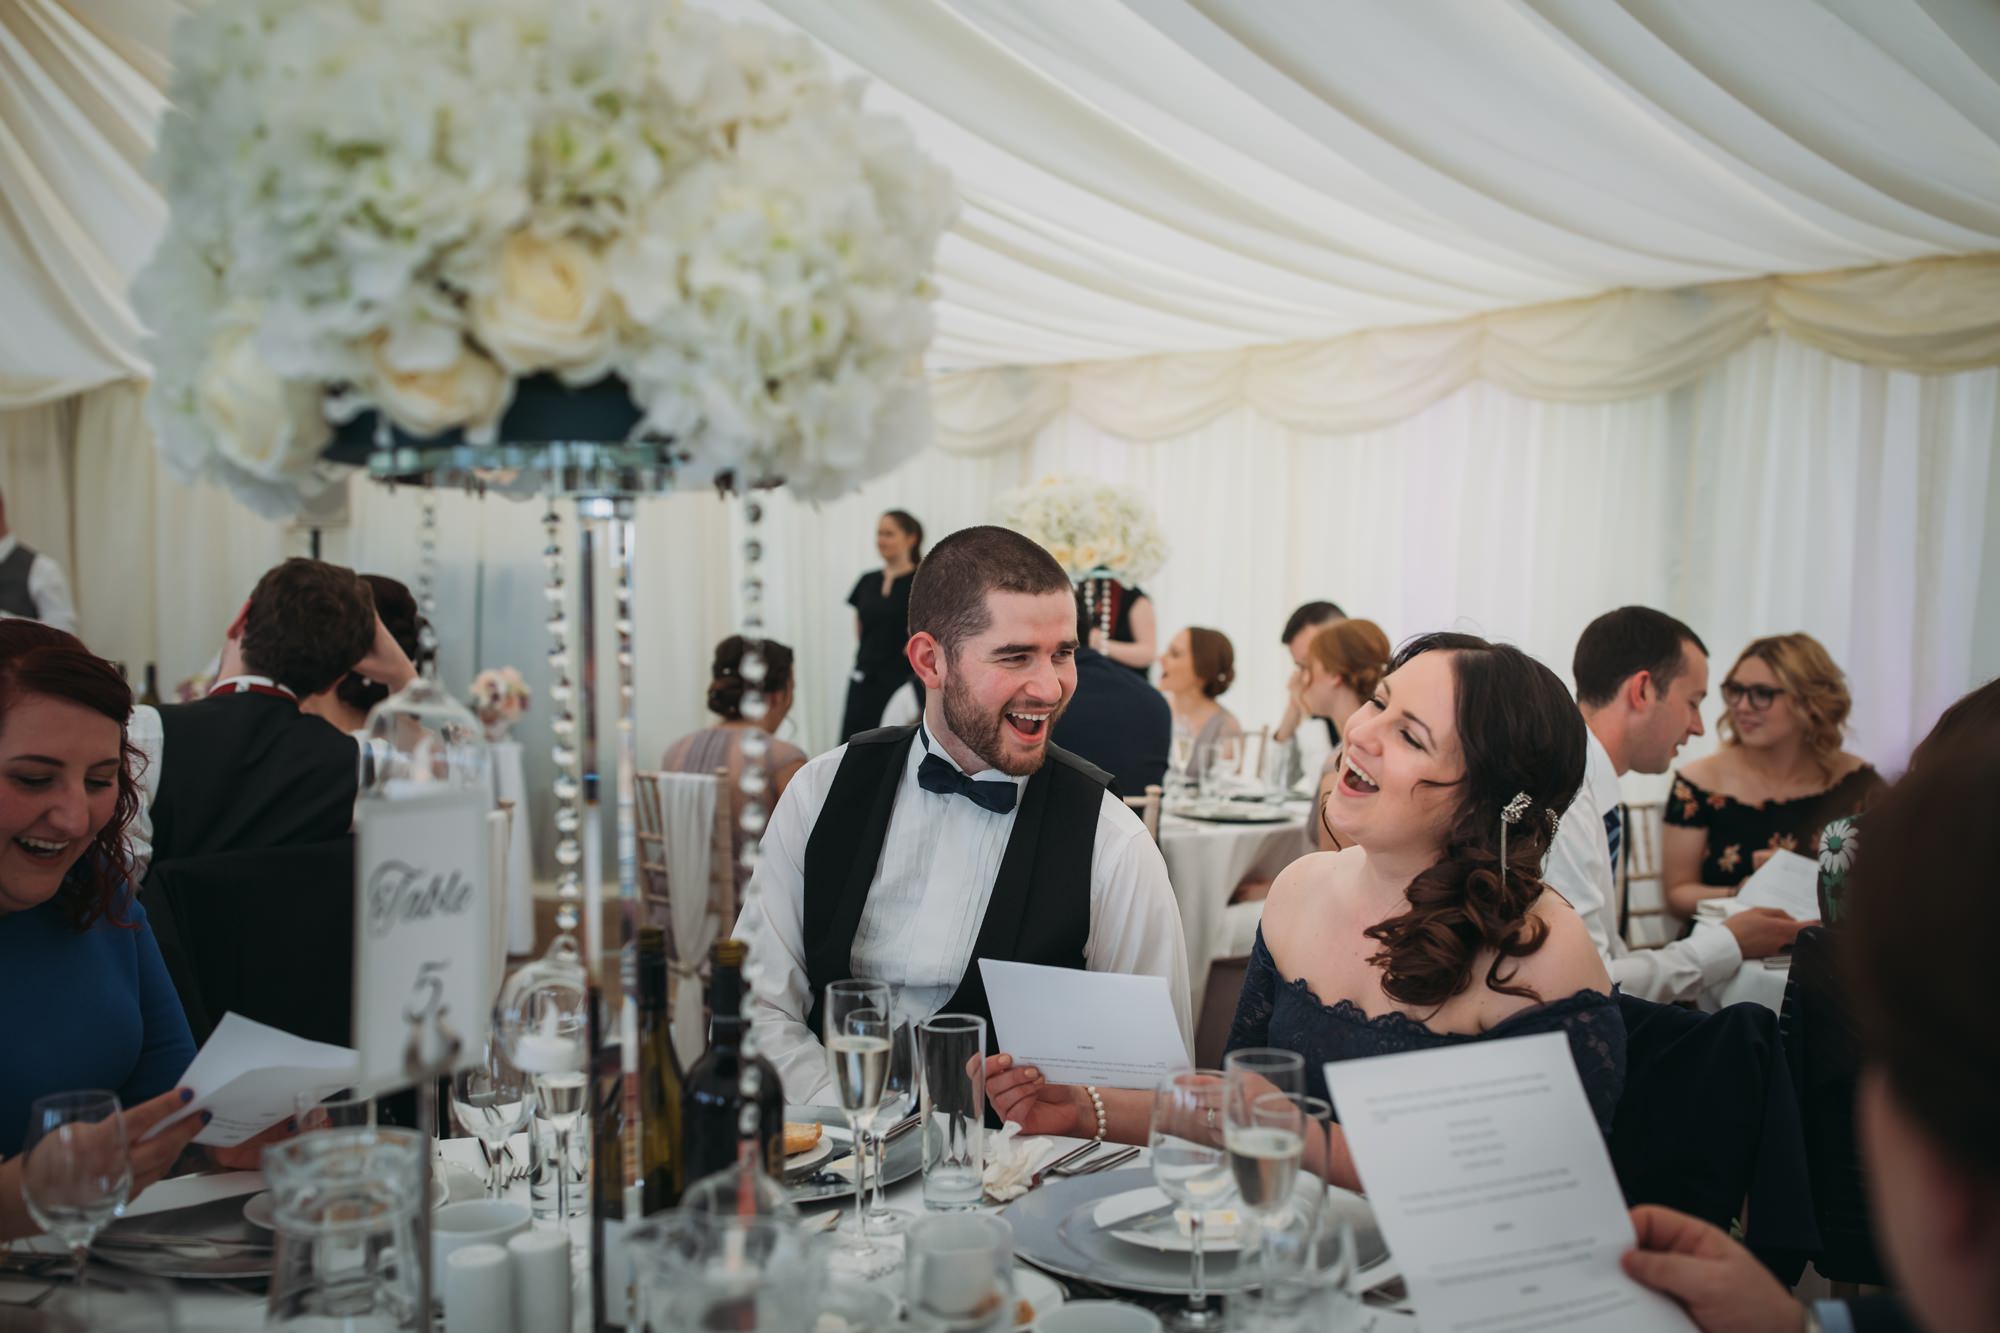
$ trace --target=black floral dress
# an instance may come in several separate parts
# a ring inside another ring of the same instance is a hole
[[[1704,829],[1707,836],[1700,877],[1702,884],[1734,888],[1754,871],[1757,851],[1783,848],[1814,859],[1820,855],[1822,832],[1832,820],[1857,814],[1887,785],[1871,766],[1864,764],[1824,791],[1782,801],[1747,803],[1719,793],[1708,792],[1677,771],[1664,812],[1666,825]]]

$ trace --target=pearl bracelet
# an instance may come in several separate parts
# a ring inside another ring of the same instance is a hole
[[[1105,1139],[1108,1131],[1107,1115],[1103,1100],[1097,1088],[1092,1085],[1086,1085],[1085,1090],[1089,1097],[1095,1113],[1096,1127],[1094,1139],[1101,1142]]]

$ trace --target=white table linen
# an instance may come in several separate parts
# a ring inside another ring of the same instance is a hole
[[[1200,1014],[1210,962],[1226,953],[1224,915],[1236,886],[1250,876],[1272,879],[1294,860],[1313,850],[1308,834],[1308,807],[1293,807],[1286,821],[1266,823],[1235,823],[1195,820],[1164,813],[1161,818],[1160,847],[1181,918],[1189,967],[1190,1005],[1193,1013]]]

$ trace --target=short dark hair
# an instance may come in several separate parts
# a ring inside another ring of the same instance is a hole
[[[707,702],[709,710],[729,721],[742,721],[742,702],[747,684],[741,673],[741,664],[746,648],[746,639],[740,635],[732,635],[718,643],[714,653]],[[759,688],[766,696],[781,693],[791,686],[795,653],[786,645],[771,638],[757,641],[766,672]]]
[[[1301,605],[1292,612],[1286,623],[1280,642],[1287,645],[1301,632],[1310,627],[1321,626],[1346,617],[1346,613],[1335,603],[1328,601],[1310,601]]]
[[[352,569],[295,556],[266,572],[250,595],[240,646],[245,667],[305,697],[325,691],[367,655],[374,641],[376,616],[371,589]]]
[[[1664,690],[1679,674],[1684,663],[1683,644],[1691,644],[1706,657],[1707,647],[1689,626],[1668,614],[1644,606],[1625,606],[1599,616],[1587,626],[1577,642],[1573,663],[1577,702],[1593,708],[1611,703],[1624,681],[1642,671],[1649,672],[1657,688]]]
[[[995,526],[975,526],[958,530],[940,541],[919,566],[910,592],[908,633],[929,633],[954,659],[962,642],[985,631],[992,622],[986,594],[997,591],[1034,595],[1073,592],[1073,585],[1062,567],[1046,550],[1019,532]]]
[[[412,591],[401,582],[383,575],[363,574],[359,578],[371,589],[376,615],[420,674],[435,654],[423,648],[422,633],[428,622],[421,614]],[[389,695],[389,686],[368,680],[349,672],[335,686],[336,697],[343,703],[365,714]]]
[[[1986,734],[1970,734],[1936,747],[1865,814],[1836,940],[1866,1058],[1879,1062],[1902,1108],[1955,1166],[1991,1185],[2000,1184],[2000,1142],[1991,1131],[2000,1121],[2000,1023],[1995,1023],[1987,993],[1991,943],[2000,936],[2000,895],[1993,890],[1990,856],[1978,832],[2000,815],[2000,750]]]

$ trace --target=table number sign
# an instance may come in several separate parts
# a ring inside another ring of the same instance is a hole
[[[492,905],[488,819],[491,803],[480,791],[442,789],[411,791],[366,798],[358,804],[353,1043],[360,1057],[359,1083],[374,1090],[408,1084],[404,1062],[413,1027],[435,1016],[461,1041],[461,1058],[480,1049],[486,1038],[496,983],[490,942]]]

